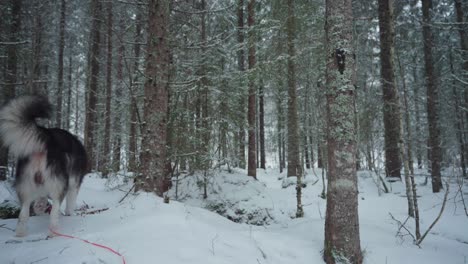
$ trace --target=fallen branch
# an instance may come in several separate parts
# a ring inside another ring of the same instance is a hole
[[[106,211],[110,209],[108,208],[101,208],[103,209],[98,209],[90,211],[85,211],[79,214],[82,216],[83,215],[91,215],[103,212],[104,211]]]
[[[449,191],[449,185],[447,181],[446,184],[446,190],[443,201],[441,209],[437,217],[436,218],[423,235],[416,241],[416,245],[420,245],[426,236],[439,220],[444,210],[446,204]]]
[[[401,236],[398,234],[401,234],[400,230],[403,228],[413,239],[414,243],[416,241],[416,237],[413,234],[405,225],[408,220],[410,219],[409,215],[403,223],[397,219],[390,213],[389,212],[390,217],[396,222],[397,222],[399,226],[396,236]],[[418,246],[419,248],[419,245]]]
[[[124,196],[120,199],[118,203],[120,204],[131,192],[135,187],[135,184],[133,184],[133,185],[128,191],[125,195],[126,196]]]

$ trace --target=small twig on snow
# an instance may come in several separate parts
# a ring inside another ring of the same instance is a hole
[[[10,228],[5,226],[7,224],[2,224],[1,226],[0,224],[0,228],[3,228],[11,231],[13,232],[16,231]]]
[[[29,263],[31,264],[40,262],[44,260],[48,259],[48,257],[45,257],[43,258]]]

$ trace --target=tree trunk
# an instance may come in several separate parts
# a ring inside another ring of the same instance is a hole
[[[464,120],[462,120],[462,123],[468,122],[468,113],[466,110],[468,107],[468,87],[467,83],[468,77],[468,42],[466,30],[466,25],[467,20],[465,16],[464,16],[462,0],[455,0],[455,10],[457,17],[458,28],[460,37],[460,45],[462,52],[462,59],[463,63],[462,65],[463,73],[462,75],[465,82],[464,87],[464,102],[463,106],[465,110]],[[468,142],[465,142],[465,146],[463,147],[464,151],[463,155],[466,159],[468,155]],[[462,133],[463,138],[465,138],[466,132]],[[466,6],[466,0],[465,2],[465,8]]]
[[[169,63],[169,41],[168,37],[169,33],[169,2],[161,0],[151,0],[149,3],[149,24],[148,29],[149,31],[145,75],[148,79],[145,82],[144,89],[145,93],[144,104],[144,122],[142,131],[143,141],[145,145],[142,149],[141,158],[141,168],[142,175],[138,179],[138,188],[148,192],[154,192],[160,196],[169,188],[169,184],[165,169],[166,161],[167,117],[168,103],[169,75],[170,66]]]
[[[73,86],[72,77],[72,70],[73,72],[72,63],[72,57],[71,50],[68,59],[69,59],[68,68],[68,72],[67,99],[67,105],[66,103],[67,108],[66,112],[67,114],[65,122],[65,128],[66,130],[70,130],[71,113],[71,109],[72,89],[73,91],[72,84]]]
[[[265,127],[264,114],[265,116],[264,109],[264,86],[262,82],[259,88],[259,133],[260,153],[260,168],[265,169],[266,169],[265,144]]]
[[[87,99],[85,130],[84,140],[90,162],[90,169],[96,169],[96,158],[94,149],[96,143],[94,137],[95,129],[97,118],[97,98],[99,86],[98,84],[99,70],[100,72],[99,65],[100,44],[101,38],[100,34],[101,22],[101,4],[99,0],[91,0],[91,7],[92,20],[91,33],[91,47],[89,57],[90,62],[87,65],[91,68],[88,70],[89,78],[88,76]]]
[[[59,27],[59,40],[58,63],[58,74],[57,78],[58,82],[57,98],[56,105],[56,127],[62,127],[62,114],[63,92],[63,86],[64,80],[63,76],[64,68],[64,57],[65,35],[65,18],[66,4],[65,0],[61,0],[61,13]]]
[[[355,165],[356,153],[355,102],[355,63],[353,46],[353,29],[352,0],[341,1],[333,0],[326,0],[326,23],[325,21],[327,65],[326,70],[327,119],[328,127],[327,135],[328,157],[328,173],[327,204],[325,228],[324,259],[328,264],[342,263],[345,259],[347,263],[360,264],[363,260],[360,244],[358,208],[358,193],[356,169]]]
[[[452,82],[452,93],[454,105],[454,111],[456,118],[455,123],[456,131],[455,133],[459,143],[460,151],[460,163],[462,170],[462,174],[465,179],[467,176],[465,158],[465,145],[463,131],[463,114],[461,111],[460,101],[459,96],[457,90],[457,86],[454,79]],[[453,64],[452,50],[450,50],[449,56],[450,70],[451,75],[455,77],[455,72]]]
[[[111,107],[112,85],[112,51],[113,47],[112,43],[113,29],[113,20],[112,1],[107,2],[107,54],[106,77],[105,106],[104,119],[105,126],[104,127],[103,157],[100,171],[101,171],[104,177],[108,177],[107,176],[111,167],[110,162],[111,153],[110,148],[111,113]]]
[[[137,122],[138,124],[137,116],[138,112],[137,101],[135,90],[138,86],[134,84],[137,79],[139,68],[139,63],[140,53],[141,47],[139,43],[141,42],[141,25],[142,21],[141,12],[137,11],[135,23],[136,25],[135,34],[134,53],[135,59],[133,68],[133,72],[135,76],[135,80],[132,82],[133,86],[131,90],[132,94],[131,93],[130,112],[130,119],[129,144],[129,154],[128,169],[133,172],[137,172]]]
[[[413,86],[415,111],[415,119],[416,123],[415,125],[415,129],[416,139],[415,137],[416,145],[415,143],[416,151],[416,157],[418,169],[422,169],[423,165],[423,163],[422,159],[423,153],[422,146],[424,146],[420,139],[422,137],[421,132],[421,117],[419,97],[419,85],[416,83],[414,83]],[[413,82],[417,82],[415,81],[418,80],[417,71],[417,67],[413,67]],[[416,55],[414,58],[414,65],[417,65],[416,60]]]
[[[202,152],[202,170],[204,170],[206,175],[207,175],[206,171],[209,169],[210,163],[210,140],[209,113],[209,92],[207,72],[207,63],[206,59],[207,53],[207,43],[206,20],[206,4],[205,0],[201,0],[201,46],[202,57],[200,70],[201,98],[201,114],[202,136],[201,140],[203,142],[201,146]]]
[[[244,40],[244,0],[238,0],[237,15],[237,21],[238,25],[237,32],[237,39],[239,46],[237,51],[237,55],[238,69],[241,75],[241,79],[240,83],[241,89],[240,88],[239,110],[239,114],[240,118],[239,123],[238,142],[239,146],[238,152],[239,166],[240,168],[245,169],[245,131],[244,127],[245,121],[245,107],[244,84],[243,77],[245,69],[245,63]]]
[[[288,122],[288,168],[287,177],[294,176],[300,177],[302,173],[299,157],[299,137],[298,118],[297,107],[296,84],[296,79],[295,64],[294,60],[295,56],[295,47],[294,43],[295,35],[295,20],[292,0],[288,0],[288,11],[287,30],[288,52],[288,57],[287,61],[288,67]]]
[[[44,4],[40,3],[35,6],[34,16],[33,19],[34,23],[33,42],[33,51],[32,58],[33,56],[32,63],[33,65],[30,91],[31,94],[46,94],[46,91],[43,91],[41,81],[41,70],[43,58],[43,45],[44,25],[42,16],[44,11],[43,5]]]
[[[255,141],[256,133],[256,96],[255,81],[256,77],[254,73],[256,56],[255,45],[256,40],[254,31],[253,29],[255,21],[255,0],[249,0],[248,5],[248,24],[249,28],[248,39],[248,65],[250,73],[249,74],[248,102],[248,176],[253,176],[256,180],[256,139]]]
[[[115,115],[114,122],[114,132],[113,149],[113,153],[112,166],[114,171],[119,171],[120,167],[121,159],[122,135],[122,106],[123,79],[123,66],[124,54],[125,48],[123,43],[121,43],[118,49],[117,70],[116,78],[117,80],[117,84],[115,87],[115,100],[114,104],[115,106],[114,111]],[[124,27],[124,21],[121,19],[119,22],[119,28],[122,30]]]
[[[423,36],[425,68],[425,76],[427,91],[427,114],[429,130],[429,146],[431,167],[432,187],[433,192],[435,193],[439,192],[442,186],[441,180],[440,167],[441,158],[440,135],[438,120],[438,98],[439,91],[437,86],[432,54],[433,44],[433,38],[431,30],[431,24],[432,0],[422,0],[423,22]]]
[[[394,69],[394,43],[393,8],[391,0],[379,0],[379,12],[380,43],[381,75],[381,79],[383,90],[383,109],[385,136],[385,169],[387,177],[400,180],[401,174],[401,161],[399,153],[399,141],[400,137],[399,120],[399,114],[400,108],[398,98],[398,93],[395,80]]]

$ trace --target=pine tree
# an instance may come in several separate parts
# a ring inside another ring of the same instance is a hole
[[[255,36],[254,25],[255,27],[255,0],[249,0],[248,5],[248,25],[249,29],[248,40],[248,63],[249,73],[248,106],[248,176],[256,177],[256,104],[255,73],[254,75],[256,61]]]
[[[341,263],[361,264],[363,259],[360,246],[358,209],[358,193],[356,169],[356,146],[355,109],[355,64],[352,25],[353,20],[351,0],[340,1],[334,0],[326,0],[326,42],[327,66],[326,70],[327,118],[328,128],[327,135],[328,157],[328,174],[327,205],[325,227],[324,259],[328,264]]]
[[[425,75],[427,94],[427,115],[429,130],[429,137],[428,141],[429,145],[431,167],[432,187],[434,193],[439,192],[442,186],[440,169],[441,155],[440,136],[438,115],[438,108],[439,92],[436,79],[435,72],[434,73],[433,48],[434,42],[431,30],[432,4],[432,0],[422,0],[423,24],[424,53]]]
[[[91,169],[96,169],[95,141],[95,137],[97,117],[97,99],[99,86],[98,81],[98,77],[100,70],[99,60],[101,36],[100,32],[101,24],[100,19],[102,14],[101,11],[101,4],[99,0],[91,0],[91,8],[92,24],[90,33],[91,37],[90,51],[88,59],[88,72],[87,95],[86,106],[85,129],[85,134],[84,143],[87,150]]]
[[[148,79],[145,81],[144,116],[145,123],[142,126],[142,131],[143,141],[145,145],[142,149],[141,154],[141,175],[138,180],[138,188],[148,192],[153,192],[160,196],[169,188],[166,170],[166,151],[168,98],[169,80],[169,24],[169,2],[162,0],[151,0],[148,7],[149,11],[148,24],[148,28],[149,32],[145,74]]]
[[[397,88],[395,80],[394,67],[394,43],[393,10],[392,1],[388,0],[379,0],[378,8],[379,20],[380,43],[381,79],[383,91],[383,111],[385,135],[385,169],[387,177],[394,178],[400,180],[401,174],[400,172],[402,167],[399,149],[400,129],[399,115],[400,108]]]

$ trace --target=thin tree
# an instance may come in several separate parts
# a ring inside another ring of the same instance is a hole
[[[142,38],[142,27],[141,23],[142,19],[141,11],[138,10],[135,21],[135,40],[133,50],[135,58],[134,62],[133,69],[135,76],[135,80],[132,82],[133,86],[130,91],[131,91],[130,114],[130,128],[128,141],[129,147],[129,154],[128,167],[129,171],[135,172],[137,169],[137,124],[138,122],[137,117],[138,111],[136,93],[135,89],[138,85],[134,85],[138,75],[140,62],[140,55],[141,47],[140,43]]]
[[[111,108],[112,86],[112,61],[113,47],[112,43],[113,29],[113,20],[112,1],[107,2],[107,54],[106,77],[105,106],[104,119],[105,126],[104,129],[103,156],[102,164],[100,164],[101,168],[100,170],[106,177],[110,168],[110,143],[111,113]]]
[[[94,147],[95,147],[95,141],[94,136],[97,117],[96,106],[97,106],[98,84],[98,77],[100,69],[99,61],[101,34],[100,36],[101,20],[101,4],[99,0],[92,0],[90,9],[92,18],[91,33],[91,44],[90,53],[88,59],[88,75],[87,96],[85,120],[85,133],[84,138],[85,148],[87,149],[89,160],[91,161],[90,166],[92,170],[96,167]]]
[[[241,75],[243,76],[245,69],[245,61],[244,38],[244,0],[239,0],[237,10],[237,21],[238,25],[237,32],[237,39],[239,46],[237,53],[237,57],[238,69]],[[241,87],[239,102],[239,116],[240,116],[238,137],[239,151],[238,157],[239,161],[239,167],[245,169],[245,131],[244,127],[245,119],[245,102],[244,91],[243,87],[244,83],[243,79],[241,76]]]
[[[63,98],[64,76],[64,58],[65,36],[65,22],[66,8],[66,4],[65,0],[61,0],[60,14],[59,33],[59,37],[58,68],[58,74],[57,78],[58,82],[57,98],[56,105],[56,123],[57,127],[62,127],[62,106]]]
[[[441,155],[441,150],[440,143],[441,143],[439,126],[438,121],[438,109],[439,91],[434,70],[434,64],[432,51],[433,49],[433,38],[431,29],[432,5],[432,0],[422,0],[423,26],[423,42],[424,52],[425,72],[425,76],[427,92],[427,115],[429,131],[429,137],[428,141],[429,145],[431,167],[432,187],[433,192],[435,193],[439,192],[442,186],[440,169]]]
[[[325,226],[324,259],[328,264],[343,263],[361,264],[363,259],[360,246],[358,207],[358,193],[356,167],[356,143],[355,110],[355,57],[354,59],[352,0],[341,1],[335,0],[326,0],[326,20],[325,24],[326,40],[326,52],[327,56],[326,67],[327,122],[328,126],[327,136],[328,156],[328,175],[327,204]]]
[[[255,17],[255,0],[249,0],[248,5],[248,25],[249,29],[248,36],[248,57],[249,77],[248,100],[248,176],[253,176],[256,180],[256,142],[255,138],[256,124],[256,100],[255,77],[254,71],[255,69],[256,52],[255,45],[255,35],[254,31]]]
[[[142,134],[145,145],[142,149],[141,156],[141,175],[137,178],[137,188],[149,192],[153,192],[160,196],[169,188],[169,185],[165,169],[166,161],[167,115],[168,106],[169,64],[169,16],[170,12],[169,7],[169,1],[161,0],[150,0],[148,7],[149,12],[148,23],[148,32],[149,30],[145,75],[147,77],[144,87],[145,96],[144,101],[144,118],[145,122],[142,125]]]

